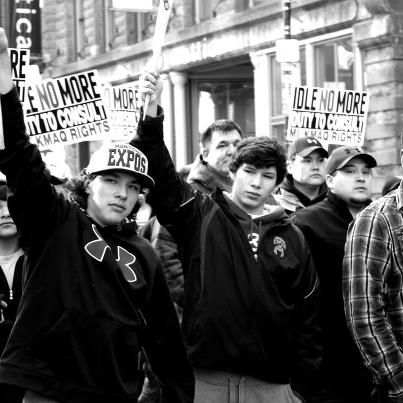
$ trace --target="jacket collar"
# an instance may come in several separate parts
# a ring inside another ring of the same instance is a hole
[[[403,211],[403,181],[402,181],[396,191],[396,200],[397,208],[399,211]]]
[[[327,187],[325,183],[322,184],[319,191],[319,196],[314,199],[309,199],[306,195],[301,192],[295,187],[293,178],[291,174],[287,174],[281,186],[280,187],[295,195],[299,200],[305,207],[309,206],[323,200],[326,196],[327,192]]]
[[[329,190],[327,194],[327,198],[329,202],[333,207],[336,210],[340,212],[342,216],[350,221],[354,220],[351,214],[347,204],[345,201]],[[366,203],[365,201],[363,208],[364,208],[370,204],[373,201],[369,199]]]
[[[205,189],[204,193],[211,193],[218,188],[220,188],[226,191],[231,191],[232,186],[232,182],[228,175],[224,175],[220,173],[206,162],[202,157],[201,153],[196,159],[192,165],[188,176],[187,181],[192,184],[198,184]]]
[[[346,202],[335,194],[333,193],[329,190],[327,194],[327,198],[329,203],[331,204],[333,209],[341,214],[341,216],[350,221],[354,220],[353,219],[352,215],[349,210]]]

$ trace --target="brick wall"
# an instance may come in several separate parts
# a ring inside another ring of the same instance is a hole
[[[374,176],[374,193],[380,193],[386,177],[403,174],[400,158],[400,134],[403,128],[403,32],[401,28],[403,19],[403,10],[398,2],[395,8],[391,2],[387,8],[385,0],[383,9],[379,4],[369,0],[367,2],[368,8],[373,14],[371,18],[354,25],[354,38],[361,51],[364,73],[364,88],[370,94],[369,112],[366,135],[366,147],[374,156],[378,163]]]

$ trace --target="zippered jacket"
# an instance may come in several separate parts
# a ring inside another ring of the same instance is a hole
[[[319,366],[321,351],[318,341],[317,311],[318,295],[318,282],[309,249],[301,232],[291,223],[280,206],[271,207],[269,214],[253,219],[236,205],[219,189],[211,196],[195,191],[176,174],[175,168],[163,141],[162,126],[163,116],[159,107],[159,116],[140,122],[138,129],[139,138],[131,142],[148,156],[150,173],[157,182],[149,200],[161,223],[167,227],[175,237],[182,252],[185,281],[184,313],[182,325],[188,355],[195,367],[213,370],[223,370],[252,376],[274,383],[292,383],[294,388],[304,395],[309,384],[309,380]]]
[[[12,287],[10,288],[3,270],[0,267],[0,292],[4,297],[1,299],[7,304],[7,308],[3,310],[4,321],[0,323],[0,356],[4,349],[12,327],[16,317],[18,305],[21,297],[22,289],[22,277],[24,257],[22,254],[18,259],[15,265],[13,278]]]
[[[91,402],[134,402],[141,391],[143,376],[138,367],[139,352],[144,347],[152,367],[161,383],[164,402],[193,402],[194,384],[193,374],[186,357],[178,323],[159,261],[149,242],[138,236],[134,222],[116,226],[100,227],[79,207],[66,201],[64,196],[56,193],[44,172],[44,166],[37,147],[30,143],[25,133],[22,111],[17,94],[15,90],[1,97],[6,150],[0,152],[0,170],[6,174],[8,184],[15,194],[9,200],[10,212],[21,233],[21,243],[27,254],[27,270],[24,289],[15,324],[0,362],[0,382],[12,384],[60,402],[78,403]]]
[[[303,232],[312,252],[315,265],[321,284],[321,296],[320,311],[323,345],[323,357],[320,374],[321,378],[327,380],[329,384],[337,385],[337,390],[342,390],[351,395],[353,390],[361,394],[364,402],[366,392],[368,397],[372,387],[371,377],[365,367],[362,359],[348,329],[345,315],[342,288],[342,269],[345,246],[348,228],[353,219],[346,202],[336,195],[329,191],[326,199],[314,205],[297,211],[295,215],[295,223]]]

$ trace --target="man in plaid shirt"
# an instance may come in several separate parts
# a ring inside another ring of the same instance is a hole
[[[398,189],[379,199],[360,212],[349,228],[343,264],[343,294],[347,323],[366,365],[371,371],[375,380],[377,401],[382,403],[403,402],[403,246],[403,188],[401,183]]]

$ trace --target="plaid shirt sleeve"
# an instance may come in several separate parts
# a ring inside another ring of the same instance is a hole
[[[393,236],[390,224],[381,212],[365,208],[350,226],[348,233],[343,266],[343,293],[346,317],[348,326],[366,364],[373,374],[377,383],[385,386],[390,397],[403,395],[403,353],[392,330],[396,324],[396,319],[391,326],[390,318],[400,318],[400,330],[403,324],[402,283],[402,272],[392,264],[395,249]]]

